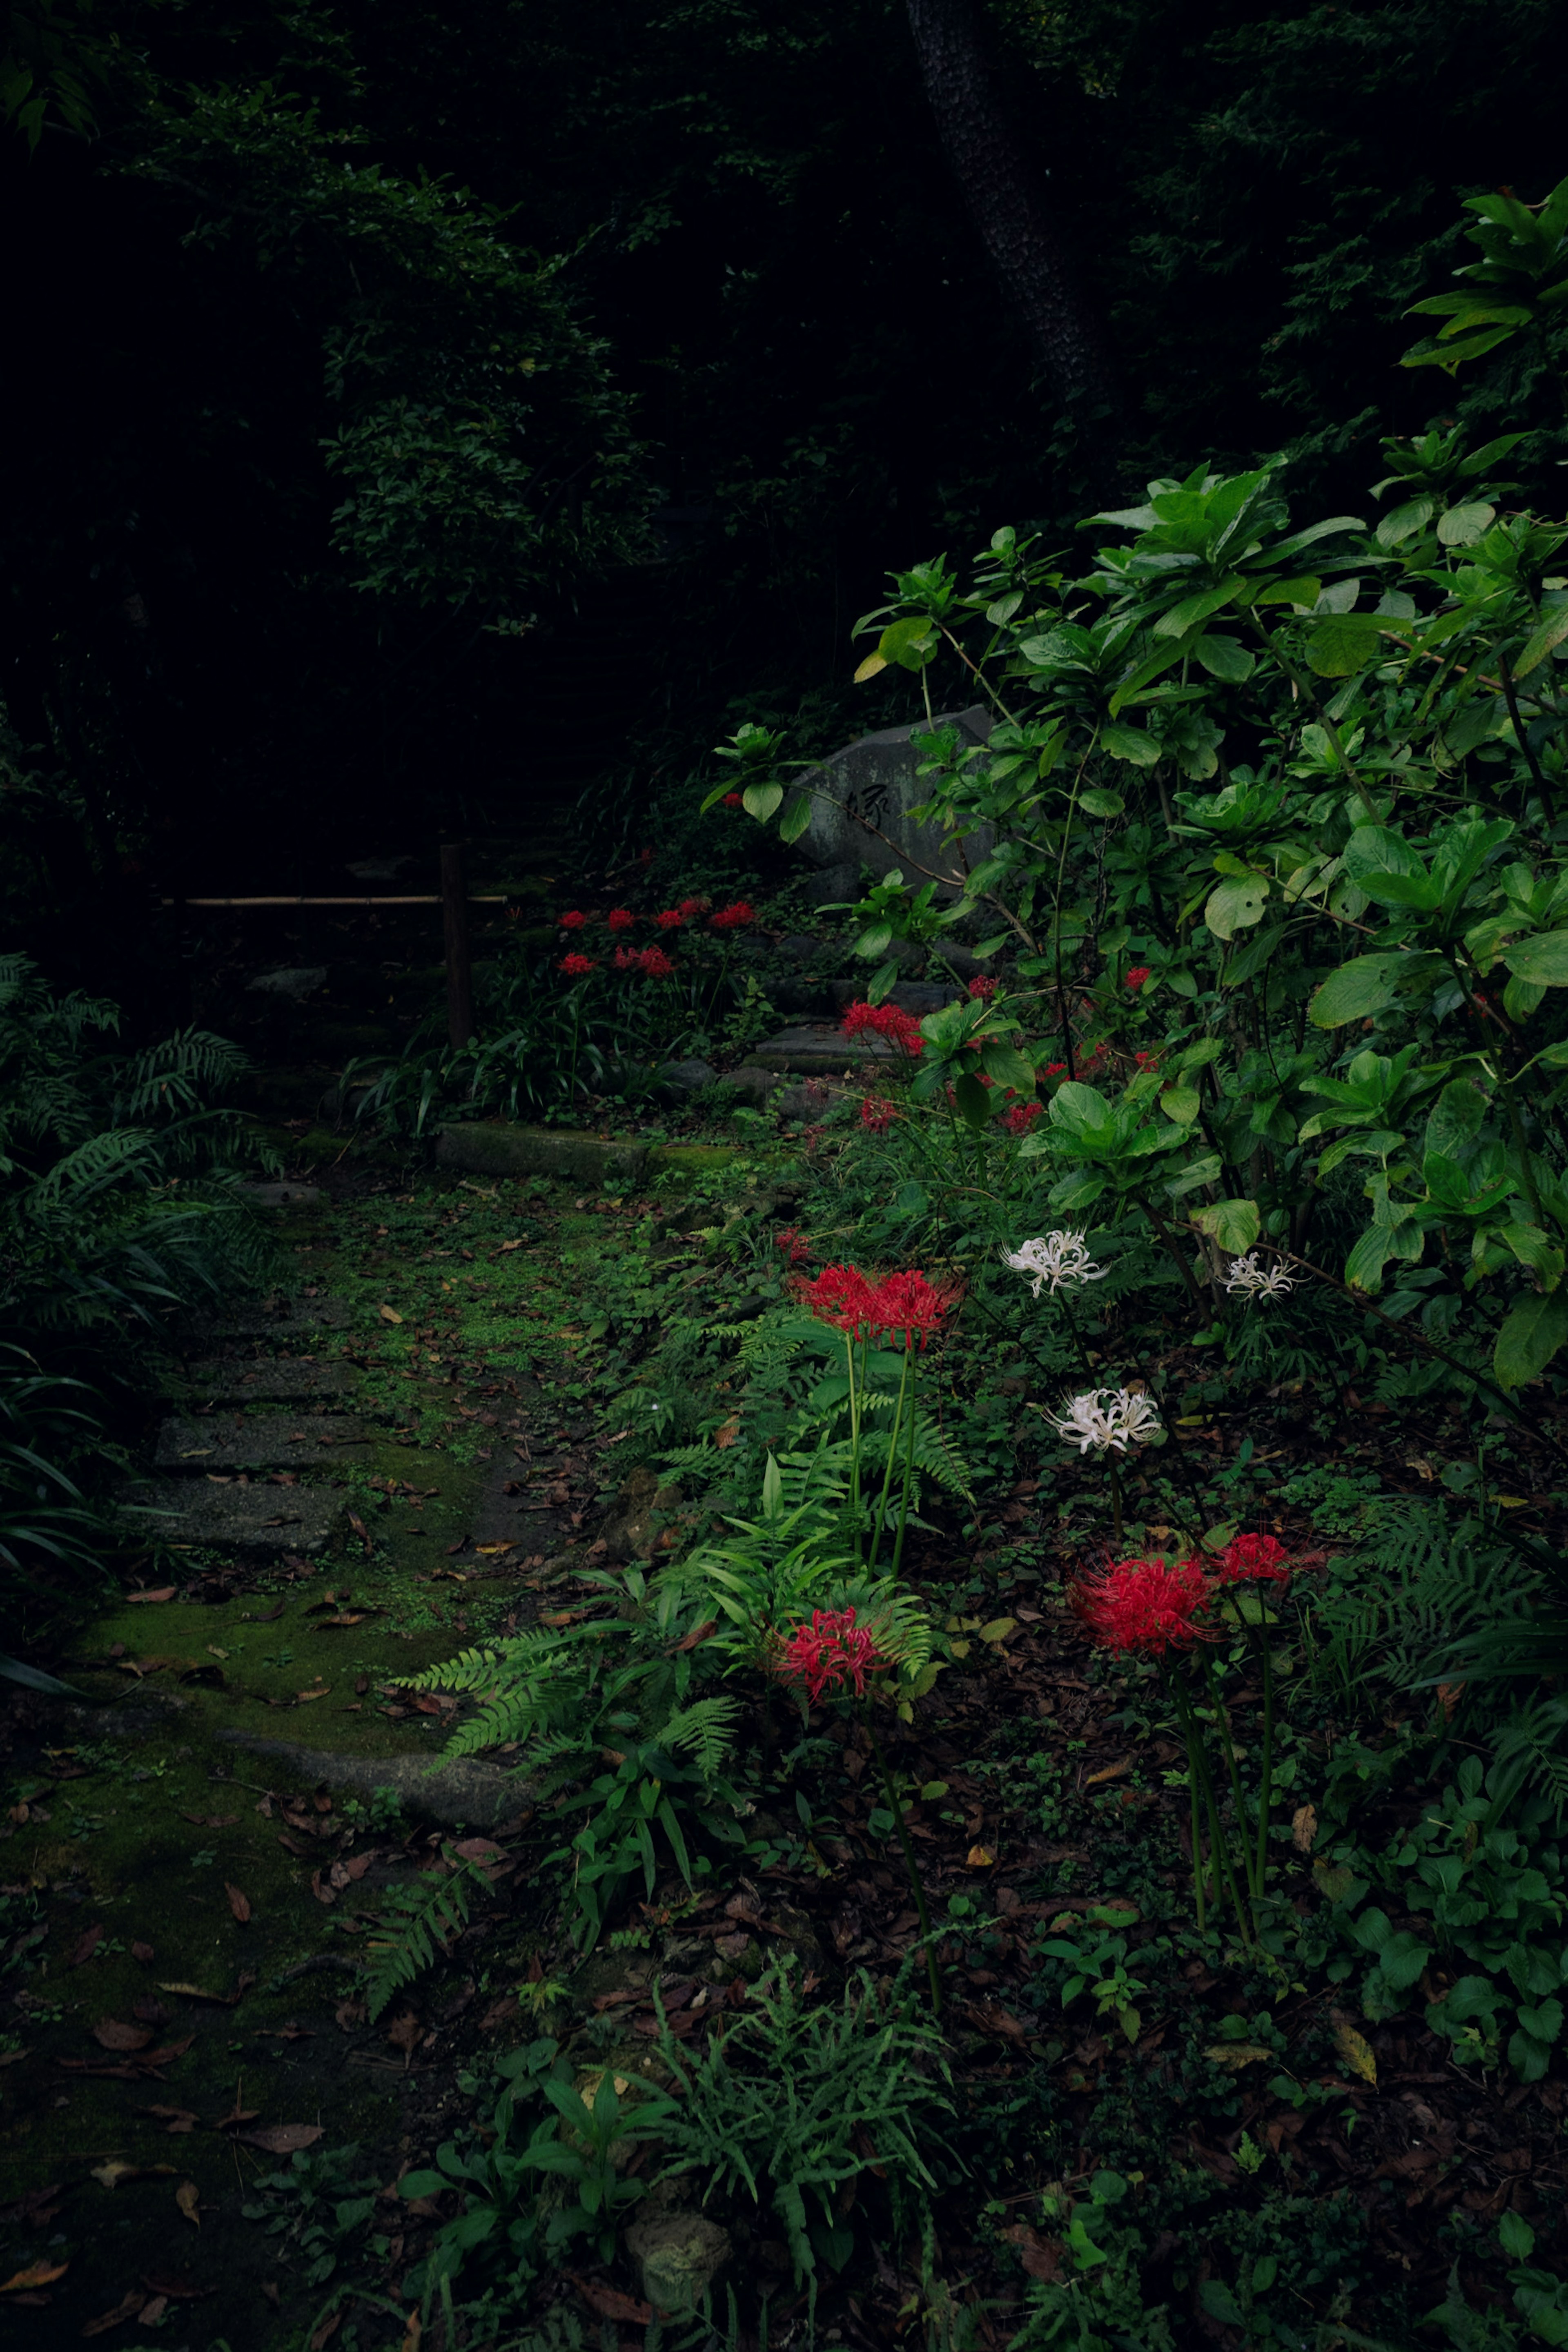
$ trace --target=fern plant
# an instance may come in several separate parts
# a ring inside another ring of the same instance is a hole
[[[740,1707],[735,1698],[701,1687],[721,1662],[707,1648],[714,1621],[700,1615],[697,1597],[668,1573],[653,1580],[635,1567],[591,1578],[615,1610],[569,1628],[535,1630],[466,1652],[406,1681],[406,1688],[443,1690],[477,1697],[477,1710],[455,1730],[446,1753],[459,1756],[506,1743],[518,1743],[518,1765],[548,1791],[574,1783],[562,1817],[587,1817],[550,1859],[569,1872],[575,1907],[574,1931],[584,1948],[595,1943],[609,1909],[639,1874],[651,1896],[663,1849],[689,1885],[705,1864],[692,1851],[689,1832],[727,1843],[744,1842],[738,1823],[747,1805],[724,1776]]]
[[[377,1931],[367,1943],[366,2005],[368,2019],[374,2023],[395,1994],[432,1965],[445,1945],[467,1926],[476,1887],[481,1874],[476,1864],[442,1847],[443,1874],[424,1873],[416,1883],[389,1888]]]

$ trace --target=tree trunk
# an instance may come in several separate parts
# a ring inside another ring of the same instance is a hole
[[[1080,413],[1089,437],[1102,440],[1107,419],[1121,404],[1110,362],[1075,289],[1033,170],[1002,106],[970,0],[906,0],[925,89],[942,144],[989,257],[1025,325],[1046,375],[1063,404]]]

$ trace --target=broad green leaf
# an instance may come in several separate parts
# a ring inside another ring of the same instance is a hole
[[[990,1118],[994,1108],[990,1093],[974,1076],[965,1073],[957,1078],[953,1086],[953,1097],[958,1111],[969,1125],[982,1129]]]
[[[1513,669],[1513,675],[1516,679],[1528,676],[1568,635],[1568,602],[1549,614],[1521,651]]]
[[[1536,982],[1524,980],[1516,976],[1510,978],[1503,990],[1503,1005],[1508,1017],[1516,1023],[1525,1023],[1537,1010],[1545,992],[1543,985]]]
[[[1504,950],[1502,961],[1515,978],[1546,987],[1568,986],[1568,929],[1559,929],[1518,942]]]
[[[765,822],[774,814],[784,798],[784,788],[777,782],[752,783],[744,788],[742,798],[746,812],[757,821]]]
[[[1479,542],[1495,518],[1496,508],[1484,502],[1471,502],[1452,507],[1438,519],[1436,534],[1440,542],[1447,547],[1469,547]]]
[[[1196,1120],[1201,1106],[1201,1098],[1196,1087],[1173,1087],[1167,1089],[1160,1097],[1160,1107],[1166,1117],[1180,1126],[1190,1126]]]
[[[1226,683],[1239,684],[1250,677],[1256,665],[1254,655],[1235,638],[1221,635],[1206,635],[1197,641],[1192,649],[1197,660],[1210,675]]]
[[[1320,622],[1313,630],[1308,645],[1308,663],[1317,675],[1327,677],[1347,677],[1366,667],[1380,651],[1381,635],[1376,620],[1365,614],[1331,614]]]
[[[809,827],[812,813],[812,798],[810,794],[803,793],[795,795],[785,809],[780,821],[779,831],[781,841],[792,845]]]
[[[1147,768],[1156,764],[1161,755],[1161,745],[1145,729],[1110,721],[1100,729],[1100,746],[1116,759]],[[1082,795],[1086,806],[1089,795]]]
[[[1487,1109],[1486,1099],[1468,1079],[1456,1079],[1445,1086],[1429,1110],[1425,1137],[1425,1150],[1454,1160],[1477,1137]]]
[[[1261,1224],[1260,1210],[1253,1200],[1226,1200],[1193,1212],[1192,1221],[1230,1255],[1241,1255],[1258,1241]]]
[[[1210,931],[1223,940],[1229,941],[1237,929],[1258,923],[1264,912],[1270,886],[1266,877],[1249,877],[1246,879],[1233,878],[1222,882],[1210,896],[1205,905],[1204,919]]]
[[[1446,891],[1442,878],[1429,874],[1419,856],[1398,834],[1386,827],[1365,825],[1353,829],[1343,852],[1343,869],[1357,887],[1376,903],[1394,908],[1433,910],[1441,904]]]
[[[855,683],[866,682],[881,672],[889,666],[884,656],[879,652],[874,651],[863,659],[852,675]]]
[[[1109,1127],[1111,1119],[1110,1107],[1107,1099],[1093,1087],[1081,1081],[1068,1081],[1059,1086],[1050,1104],[1049,1114],[1051,1124],[1076,1137]]]
[[[941,640],[935,626],[925,615],[916,615],[895,621],[883,632],[877,649],[883,660],[917,671],[928,666],[939,648]]]
[[[1546,1295],[1528,1294],[1510,1311],[1499,1332],[1493,1356],[1493,1371],[1501,1387],[1513,1390],[1540,1375],[1568,1337],[1568,1292],[1561,1287]]]
[[[1415,959],[1394,952],[1357,957],[1330,975],[1311,998],[1308,1013],[1312,1024],[1331,1030],[1381,1010],[1393,1001],[1396,981],[1404,978]]]
[[[1097,787],[1083,791],[1079,796],[1079,807],[1089,815],[1106,819],[1116,817],[1123,813],[1126,804],[1122,796],[1115,788]]]
[[[981,1055],[982,1068],[999,1087],[1012,1088],[1018,1096],[1033,1098],[1036,1087],[1035,1065],[1015,1047],[999,1041],[994,1041],[984,1045]]]

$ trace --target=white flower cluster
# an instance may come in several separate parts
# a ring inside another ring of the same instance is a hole
[[[1233,1260],[1225,1285],[1227,1293],[1242,1293],[1251,1299],[1262,1300],[1280,1297],[1289,1293],[1295,1286],[1281,1267],[1263,1268],[1258,1265],[1257,1253],[1253,1251]]]
[[[1051,1426],[1064,1441],[1076,1444],[1081,1454],[1092,1448],[1125,1453],[1129,1445],[1146,1442],[1162,1427],[1157,1408],[1146,1394],[1121,1390],[1101,1389],[1071,1397],[1059,1417],[1047,1415]]]
[[[1026,1241],[1016,1251],[1003,1252],[1003,1261],[1008,1268],[1032,1279],[1032,1295],[1037,1298],[1043,1286],[1048,1284],[1053,1295],[1067,1285],[1103,1279],[1108,1272],[1089,1260],[1084,1234],[1062,1230]]]

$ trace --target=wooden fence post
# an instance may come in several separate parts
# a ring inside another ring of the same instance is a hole
[[[449,1039],[455,1048],[470,1042],[474,1032],[463,845],[452,842],[439,847],[447,978]]]

